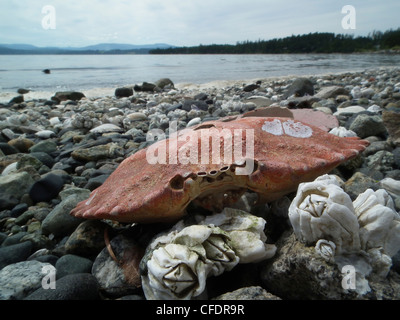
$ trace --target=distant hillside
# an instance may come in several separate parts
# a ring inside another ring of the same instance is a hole
[[[375,31],[364,37],[355,37],[351,35],[347,35],[330,33],[313,33],[302,35],[294,35],[279,39],[239,42],[235,45],[223,44],[218,44],[204,45],[189,47],[180,47],[150,50],[150,54],[271,54],[294,53],[340,53],[369,52],[379,50],[383,50],[394,49],[398,51],[400,48],[400,28],[396,30],[390,30],[385,32]]]
[[[27,44],[0,44],[0,54],[71,54],[147,54],[151,50],[161,48],[159,49],[173,48],[174,46],[162,43],[156,44],[135,45],[129,44],[122,44],[104,43],[83,47],[38,47]]]

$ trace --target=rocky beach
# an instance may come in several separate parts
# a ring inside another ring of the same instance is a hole
[[[124,159],[149,146],[146,136],[151,129],[160,129],[167,134],[171,122],[176,121],[178,130],[225,117],[265,108],[283,107],[292,110],[308,110],[308,123],[322,123],[336,119],[338,127],[370,142],[366,150],[357,157],[339,166],[330,173],[340,178],[340,187],[356,205],[356,199],[368,190],[387,192],[392,224],[382,232],[397,231],[400,206],[400,68],[378,68],[363,71],[311,76],[258,79],[247,81],[223,81],[199,85],[174,83],[172,79],[164,78],[154,83],[146,82],[115,89],[113,96],[89,97],[81,92],[55,92],[51,98],[29,100],[29,91],[21,88],[12,100],[0,105],[0,300],[96,300],[101,299],[146,300],[140,278],[144,270],[139,265],[152,239],[159,233],[173,227],[165,224],[126,224],[108,220],[88,220],[71,216],[70,211],[108,178]],[[266,205],[252,205],[253,193],[247,192],[234,208],[266,220],[264,231],[267,243],[276,246],[276,253],[265,260],[241,264],[220,275],[207,277],[206,289],[196,299],[237,300],[306,299],[353,299],[368,300],[383,299],[400,300],[400,252],[389,254],[379,245],[365,255],[365,263],[358,263],[357,289],[342,286],[344,259],[325,259],[308,241],[301,241],[288,216],[288,210],[297,193],[293,193]],[[379,264],[372,258],[373,254],[383,256],[386,262]],[[51,284],[53,269],[56,287],[45,288]],[[188,214],[196,214],[196,207],[190,207]],[[396,249],[399,243],[393,240],[390,247]]]

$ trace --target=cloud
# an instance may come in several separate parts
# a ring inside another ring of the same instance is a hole
[[[43,46],[82,46],[104,42],[139,44],[161,42],[179,45],[192,45],[216,43],[233,43],[246,40],[268,39],[312,32],[327,32],[344,33],[349,32],[341,28],[341,20],[343,16],[340,9],[349,2],[343,0],[333,1],[307,0],[248,0],[192,0],[188,1],[176,0],[122,0],[118,1],[106,0],[83,1],[79,0],[41,0],[37,1],[15,0],[2,2],[0,9],[3,14],[0,24],[1,30],[0,43],[27,43]],[[385,30],[399,27],[397,14],[400,10],[399,0],[386,0],[384,5],[375,0],[353,0],[353,5],[357,11],[357,29],[350,32],[364,35],[374,30]],[[46,5],[52,5],[56,10],[56,30],[44,30],[40,24],[44,16],[41,9]]]

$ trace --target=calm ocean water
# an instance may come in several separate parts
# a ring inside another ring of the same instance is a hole
[[[15,93],[18,88],[24,88],[39,92],[52,92],[64,90],[72,90],[83,91],[95,88],[115,88],[119,86],[130,85],[145,81],[153,82],[161,78],[168,77],[175,83],[193,83],[197,84],[220,80],[242,80],[292,75],[306,75],[355,71],[379,67],[400,66],[400,55],[370,54],[288,54],[286,55],[0,55],[0,97],[6,97],[6,93]],[[42,69],[50,69],[52,74],[43,74]]]

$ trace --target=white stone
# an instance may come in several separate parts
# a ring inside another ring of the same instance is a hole
[[[199,117],[197,117],[191,120],[187,123],[187,127],[189,127],[200,124],[201,122],[201,118]]]
[[[52,131],[50,130],[42,130],[40,131],[35,133],[36,136],[40,138],[45,139],[51,138],[52,137],[57,135]]]
[[[105,124],[103,124],[96,127],[90,130],[90,132],[95,133],[99,133],[116,132],[121,132],[122,130],[119,126],[109,123]]]
[[[333,114],[336,116],[337,116],[343,113],[348,113],[353,114],[362,112],[366,111],[366,109],[360,106],[351,106],[349,107],[344,108],[340,108]]]

